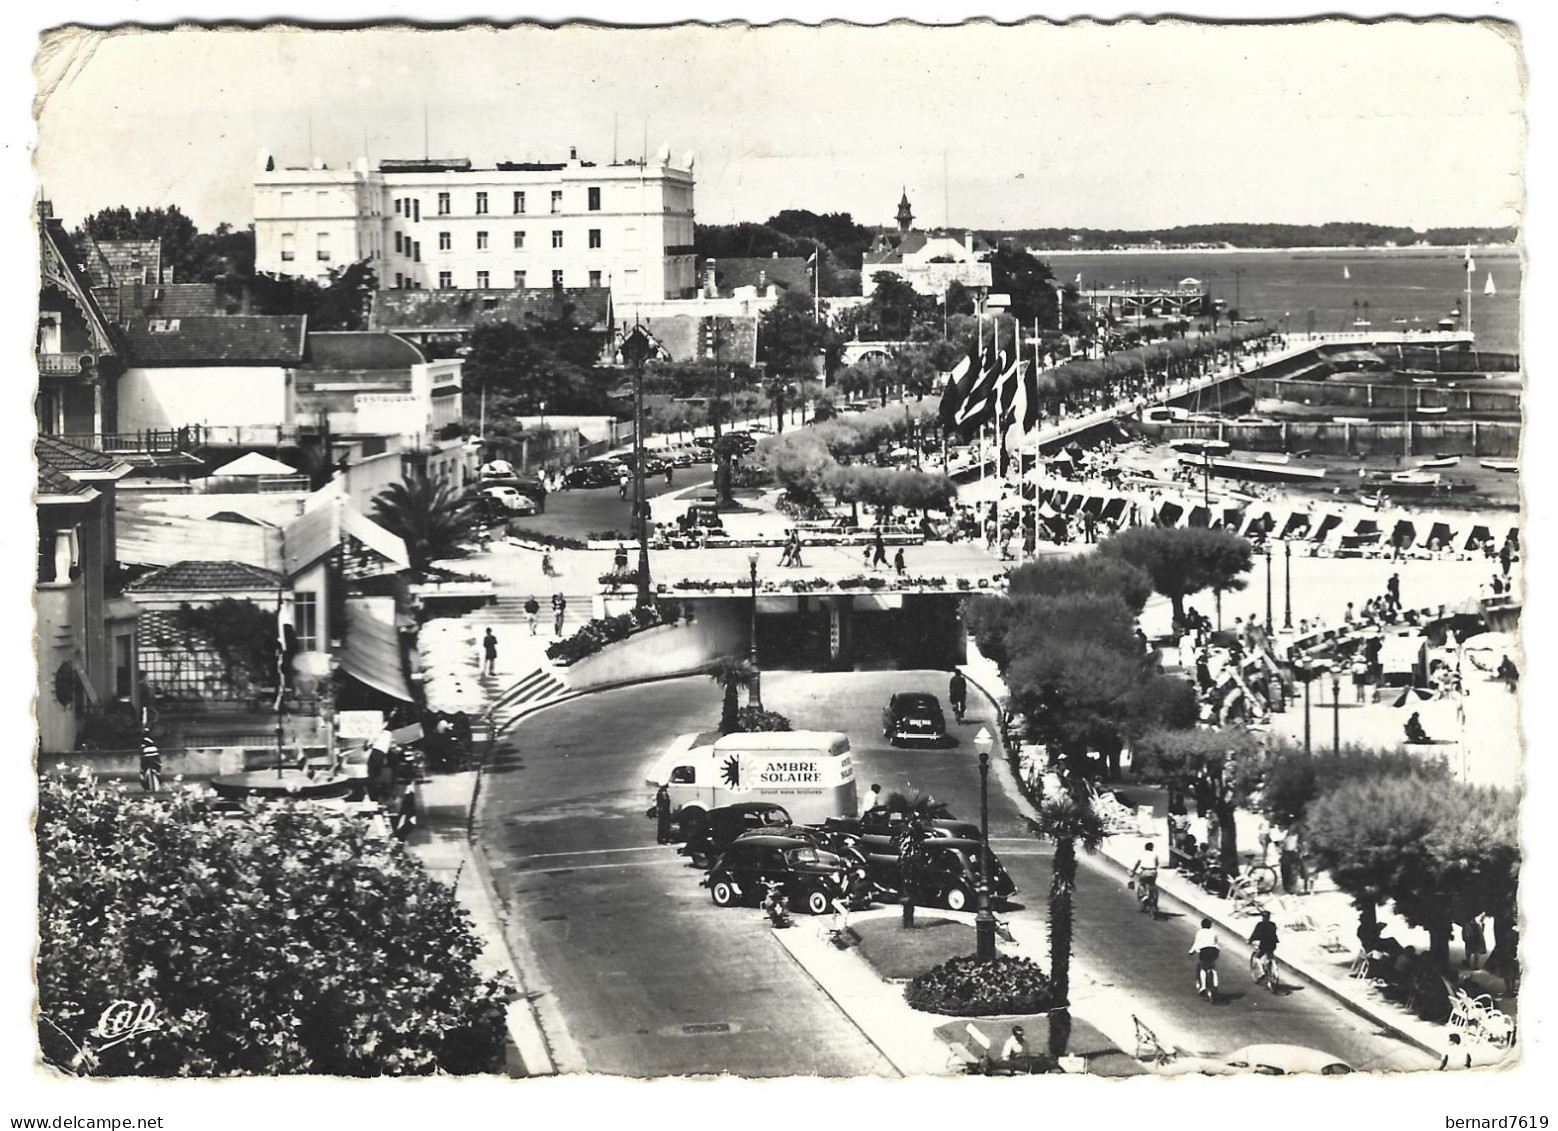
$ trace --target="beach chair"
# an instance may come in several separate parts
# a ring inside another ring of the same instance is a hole
[[[1342,935],[1342,928],[1338,923],[1319,923],[1301,902],[1284,897],[1284,903],[1289,905],[1289,928],[1295,931],[1305,931],[1313,933],[1322,949],[1332,953],[1344,953],[1349,948]]]

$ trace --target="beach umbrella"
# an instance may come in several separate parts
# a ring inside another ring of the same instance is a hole
[[[1432,691],[1424,688],[1409,686],[1393,701],[1392,706],[1396,708],[1413,707],[1422,702],[1432,700],[1434,696]]]

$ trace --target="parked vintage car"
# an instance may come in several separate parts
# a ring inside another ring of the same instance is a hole
[[[565,488],[576,488],[591,489],[618,485],[624,467],[614,461],[592,461],[572,468],[565,474],[563,482]]]
[[[827,828],[857,835],[898,836],[904,825],[903,814],[884,808],[868,809],[861,818],[834,818],[825,823]],[[930,835],[943,838],[949,837],[980,840],[980,829],[976,823],[948,817],[932,819],[928,824]]]
[[[498,509],[514,515],[528,516],[537,513],[537,505],[530,497],[522,493],[512,486],[504,485],[483,486],[479,492],[480,497],[492,504]]]
[[[789,827],[792,822],[789,812],[780,805],[766,802],[743,802],[713,808],[701,813],[695,820],[684,820],[682,830],[685,840],[679,852],[701,867],[707,867],[739,837],[745,834]]]
[[[883,710],[883,734],[892,746],[908,742],[923,742],[939,744],[945,741],[946,733],[945,719],[936,695],[923,692],[900,692],[892,695],[887,706]]]
[[[922,845],[926,859],[911,893],[916,904],[943,906],[951,910],[963,910],[973,905],[980,881],[980,841],[961,838],[930,838]],[[861,845],[867,854],[868,875],[878,888],[895,896],[901,895],[902,873],[897,839],[877,836],[862,837]],[[991,899],[999,901],[1008,899],[1017,893],[1016,886],[992,850],[989,865]]]
[[[720,907],[760,903],[769,882],[778,884],[792,907],[817,915],[831,911],[833,901],[846,893],[848,867],[841,858],[795,837],[764,835],[737,840],[714,864],[702,882],[710,891],[713,902]]]

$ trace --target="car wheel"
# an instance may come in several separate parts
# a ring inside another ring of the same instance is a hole
[[[711,886],[711,895],[715,905],[723,908],[735,905],[738,901],[738,895],[734,886],[727,880],[717,880]]]
[[[824,915],[831,909],[831,902],[826,892],[820,889],[814,889],[805,895],[805,907],[809,914],[816,915]]]
[[[962,887],[954,886],[947,891],[944,898],[945,905],[949,910],[958,911],[964,910],[967,906],[969,901],[968,893]]]

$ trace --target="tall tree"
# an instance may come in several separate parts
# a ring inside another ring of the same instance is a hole
[[[1194,797],[1200,814],[1215,813],[1220,831],[1220,854],[1224,867],[1233,872],[1238,866],[1238,848],[1234,821],[1236,809],[1247,801],[1258,784],[1261,760],[1259,736],[1241,728],[1175,730],[1159,729],[1142,734],[1133,745],[1133,773],[1142,780],[1163,782]]]
[[[995,292],[1007,294],[1012,302],[1008,312],[1024,325],[1031,328],[1036,318],[1044,327],[1055,327],[1059,308],[1053,273],[1049,265],[1013,243],[1004,243],[983,258],[992,267],[992,287]]]
[[[38,1036],[44,1060],[66,1071],[112,1076],[206,1076],[305,1074],[359,1076],[491,1073],[502,1068],[505,1007],[515,988],[476,971],[481,945],[449,886],[432,878],[398,843],[376,834],[365,820],[283,802],[252,810],[236,821],[182,790],[147,799],[83,776],[52,774],[40,779],[36,828],[38,855]],[[154,1002],[157,1025],[116,1044],[99,1044],[92,1031],[116,1001]]]
[[[1091,856],[1102,846],[1106,830],[1104,822],[1088,802],[1067,793],[1044,800],[1030,826],[1035,835],[1055,843],[1048,909],[1048,931],[1051,969],[1050,974],[1056,1004],[1050,1015],[1048,1052],[1057,1058],[1066,1054],[1071,1028],[1069,1005],[1069,980],[1074,928],[1074,901],[1077,871],[1077,847]]]
[[[475,512],[471,503],[446,484],[418,473],[409,475],[403,481],[390,484],[374,498],[372,518],[381,526],[402,538],[406,546],[411,570],[424,574],[433,561],[458,555],[474,526]]]
[[[915,924],[915,895],[925,863],[924,844],[932,835],[933,821],[951,816],[948,805],[919,790],[889,792],[881,803],[889,813],[901,815],[902,821],[894,846],[898,850],[901,927],[913,928]]]
[[[824,322],[814,320],[813,304],[809,297],[798,292],[786,292],[761,318],[759,328],[759,353],[770,374],[796,380],[814,379],[820,363],[828,373],[835,368],[842,353],[843,339]]]
[[[738,730],[738,691],[755,687],[761,676],[747,658],[732,655],[719,658],[708,665],[705,671],[711,681],[722,689],[722,706],[719,730],[721,734],[729,734]]]
[[[1184,624],[1184,598],[1209,587],[1225,592],[1243,588],[1244,580],[1240,575],[1249,572],[1252,560],[1251,546],[1245,539],[1227,531],[1204,528],[1169,528],[1144,526],[1129,529],[1105,541],[1099,548],[1102,553],[1130,562],[1149,575],[1157,592],[1171,600],[1175,626]]]
[[[133,211],[123,206],[101,210],[83,220],[81,230],[96,240],[159,240],[163,263],[174,268],[175,281],[187,281],[195,256],[195,248],[198,232],[196,225],[176,205],[156,208],[140,207]]]

